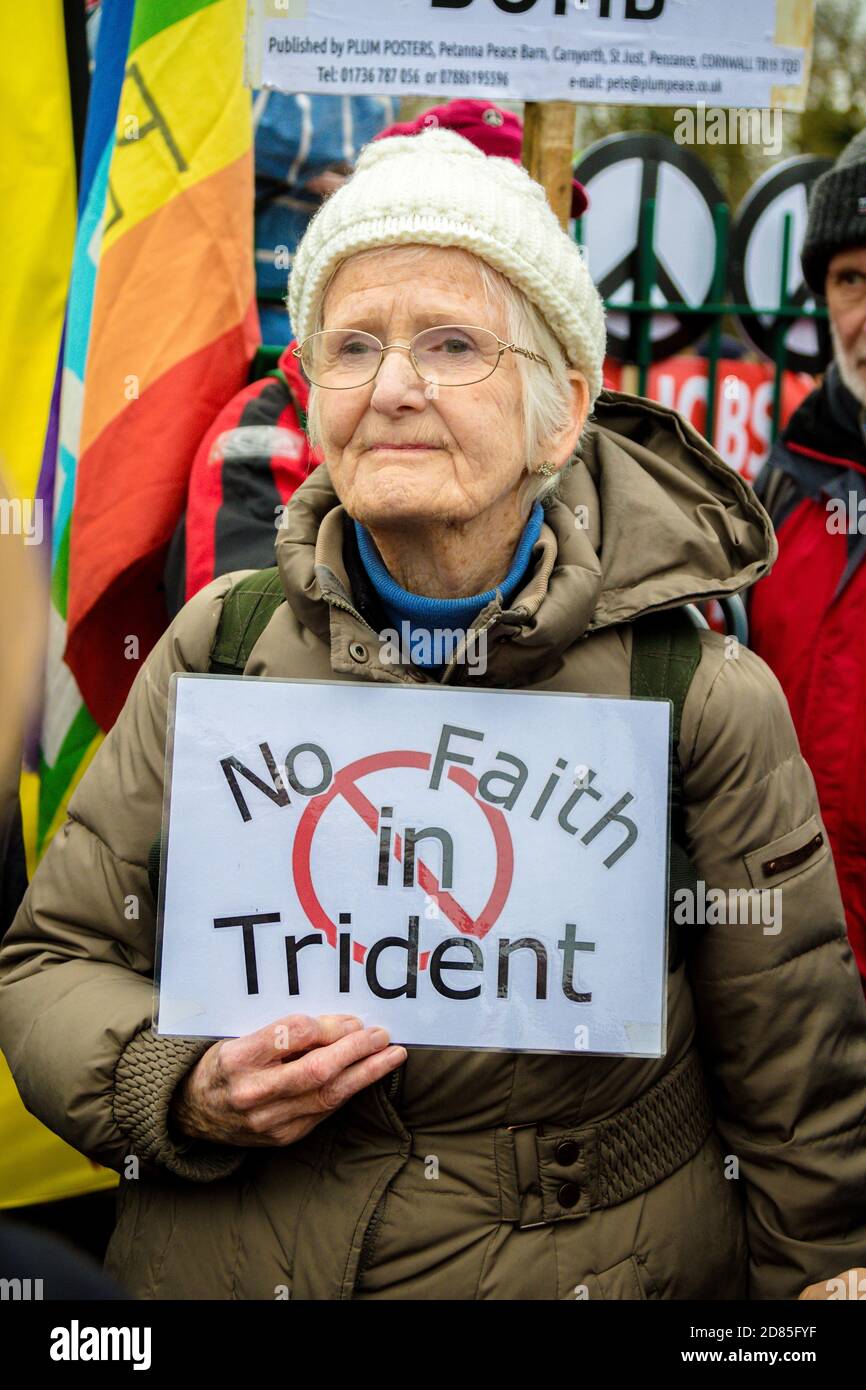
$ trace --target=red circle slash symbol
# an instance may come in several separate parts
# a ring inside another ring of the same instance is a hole
[[[370,755],[353,762],[336,773],[330,789],[312,799],[301,817],[295,837],[292,856],[293,877],[301,906],[314,927],[324,933],[329,943],[336,948],[338,929],[321,904],[312,882],[311,857],[313,838],[324,813],[338,796],[342,797],[375,835],[379,826],[377,810],[357,785],[358,779],[372,773],[391,768],[412,768],[429,771],[431,755],[410,749]],[[502,812],[477,797],[478,780],[465,769],[451,767],[447,777],[470,796],[486,818],[494,840],[497,868],[490,896],[478,916],[474,919],[449,892],[440,890],[438,879],[421,860],[417,861],[419,886],[429,895],[435,897],[442,912],[459,932],[481,939],[489,932],[504,908],[512,884],[514,861],[513,847],[507,822]],[[367,948],[355,940],[352,951],[356,962],[363,963]],[[402,863],[402,839],[394,834],[394,855]],[[420,968],[426,968],[430,952],[425,952],[419,959]]]

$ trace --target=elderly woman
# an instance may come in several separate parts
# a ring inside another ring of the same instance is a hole
[[[28,1107],[81,1151],[121,1171],[119,1218],[107,1267],[142,1298],[790,1298],[866,1260],[863,1118],[866,1099],[866,1017],[814,789],[777,684],[759,659],[704,631],[682,704],[679,738],[685,847],[706,887],[783,890],[783,930],[711,925],[669,963],[666,1053],[657,1059],[402,1047],[350,1016],[289,1017],[275,1048],[275,1028],[215,1043],[155,1035],[151,1027],[155,916],[145,863],[160,826],[168,687],[172,672],[226,669],[220,635],[238,575],[219,578],[184,608],[144,665],[122,713],[70,803],[69,819],[46,855],[0,957],[0,1039]],[[289,304],[312,394],[309,427],[325,461],[294,496],[276,548],[281,589],[262,629],[245,633],[245,675],[497,687],[629,696],[636,619],[739,590],[766,571],[776,551],[767,516],[746,487],[679,416],[655,404],[601,393],[603,311],[582,259],[525,171],[441,130],[368,146],[349,182],[327,202],[306,233],[293,266]],[[383,655],[379,634],[401,620],[422,631],[459,625],[487,640],[484,675],[459,660],[423,665]]]

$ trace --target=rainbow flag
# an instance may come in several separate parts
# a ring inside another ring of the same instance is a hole
[[[79,224],[74,257],[58,418],[52,544],[52,613],[40,764],[39,846],[42,850],[63,819],[67,798],[120,709],[141,663],[168,623],[160,586],[165,551],[184,505],[187,479],[197,445],[218,411],[245,383],[258,338],[253,266],[253,175],[251,93],[242,86],[245,0],[113,0],[103,11],[96,61],[93,139],[89,112]]]
[[[0,381],[0,467],[10,495],[25,500],[37,495],[44,531],[49,531],[51,516],[44,491],[37,491],[43,433],[49,420],[57,423],[59,376],[56,371],[68,291],[76,224],[76,176],[68,67],[62,0],[46,0],[38,5],[0,5],[0,124],[4,133],[3,161],[0,165],[0,246],[0,340],[7,345],[8,365]],[[4,1057],[0,1058],[0,1208],[15,1208],[116,1186],[117,1176],[77,1153],[26,1111]],[[22,777],[21,795],[30,852],[39,789],[34,772]]]

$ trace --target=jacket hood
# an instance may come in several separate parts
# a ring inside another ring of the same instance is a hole
[[[580,458],[563,481],[558,496],[548,508],[526,582],[501,617],[513,648],[523,649],[519,667],[535,664],[546,649],[559,651],[585,635],[653,611],[729,595],[748,586],[768,571],[776,556],[776,542],[769,517],[750,488],[676,411],[636,397],[606,391],[597,401],[592,421],[584,432]],[[294,494],[277,541],[277,558],[287,596],[299,620],[324,637],[328,630],[327,606],[321,600],[329,590],[350,598],[342,556],[342,511],[324,464]]]
[[[597,605],[589,626],[593,629],[633,619],[646,612],[727,596],[751,585],[771,568],[778,551],[770,518],[748,485],[678,412],[640,398],[609,392],[598,401],[582,453],[595,495],[600,524],[598,536],[591,537],[599,557],[601,579]],[[568,484],[563,489],[563,501],[573,506]],[[582,486],[579,473],[573,483]]]

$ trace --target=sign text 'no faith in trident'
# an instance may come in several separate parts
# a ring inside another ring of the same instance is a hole
[[[244,1034],[291,1014],[354,1013],[404,1044],[654,1056],[663,1052],[667,871],[669,705],[664,702],[507,691],[419,690],[343,683],[178,675],[174,677],[161,891],[158,1030],[162,1033],[215,1037]]]

